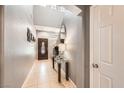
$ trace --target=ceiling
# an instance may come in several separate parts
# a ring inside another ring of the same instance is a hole
[[[61,25],[63,21],[64,15],[65,12],[69,12],[74,15],[77,15],[83,11],[81,10],[83,6],[67,5],[58,5],[57,7],[55,6],[46,6],[48,7],[44,6],[36,5],[35,4],[34,9],[33,14],[34,12],[34,17],[33,19],[36,31],[41,33],[42,31],[42,35],[46,37],[51,37],[49,38],[56,39],[58,36],[58,34],[60,30]]]
[[[44,7],[39,5],[35,5],[37,6],[34,6],[34,12],[33,10],[34,15],[33,19],[34,21],[34,25],[44,26],[49,27],[57,27],[55,28],[61,27],[62,21],[63,21],[64,13],[56,11],[57,10],[51,9],[48,7]]]

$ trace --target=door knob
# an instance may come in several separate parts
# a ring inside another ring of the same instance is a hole
[[[98,68],[99,67],[98,64],[92,64],[93,66],[93,68]]]

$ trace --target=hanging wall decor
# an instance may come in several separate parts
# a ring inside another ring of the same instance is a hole
[[[33,41],[35,42],[36,41],[33,35]]]
[[[31,29],[27,28],[27,41],[30,42],[31,41],[30,36],[30,30]]]
[[[33,41],[34,43],[36,41],[35,38],[31,32],[29,28],[27,28],[27,41],[29,42]]]

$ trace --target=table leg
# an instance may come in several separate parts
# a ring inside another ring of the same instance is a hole
[[[52,59],[53,67],[54,70],[54,62],[55,64],[54,60],[54,56]]]
[[[66,76],[65,75],[67,82],[69,79],[69,63],[67,61],[65,64]]]
[[[58,81],[60,84],[61,80],[61,63],[58,63]]]

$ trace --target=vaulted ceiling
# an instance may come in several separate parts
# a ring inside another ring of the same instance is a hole
[[[38,5],[39,6],[34,6],[34,25],[44,26],[51,27],[61,27],[62,22],[63,20],[64,14],[65,12],[69,12],[75,15],[78,15],[81,11],[81,9],[76,6],[72,5],[60,5],[53,7],[55,6],[51,6],[51,9],[50,6],[46,7]]]
[[[44,33],[47,34],[46,36],[48,36],[49,33],[49,36],[51,36],[51,38],[55,38],[57,37],[60,30],[60,28],[62,24],[64,18],[64,14],[67,13],[67,12],[72,14],[73,15],[77,15],[81,13],[82,11],[86,6],[81,5],[75,6],[77,5],[63,5],[51,6],[47,6],[35,5],[34,8],[33,15],[33,19],[35,27],[38,32],[42,32],[44,35]]]
[[[53,9],[51,9],[47,7],[45,7],[38,5],[39,6],[34,6],[34,25],[44,26],[51,27],[60,27],[63,20],[63,15],[65,15],[61,12],[59,12]]]

